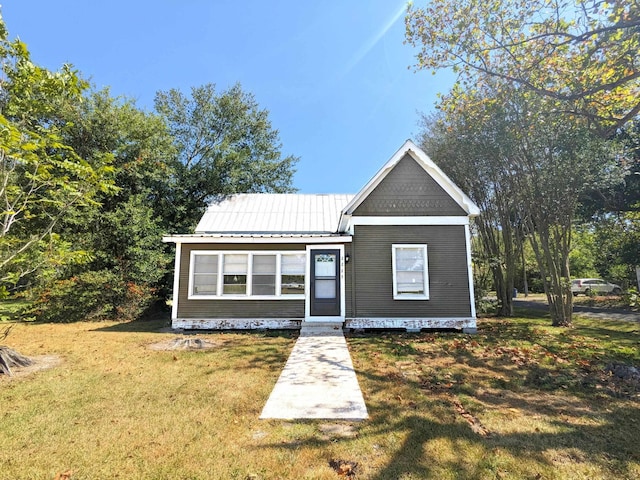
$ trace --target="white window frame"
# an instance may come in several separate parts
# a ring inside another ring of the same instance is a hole
[[[393,285],[393,300],[429,300],[429,282],[428,267],[427,244],[392,244],[392,263]],[[398,249],[408,249],[406,248],[421,249],[424,258],[423,273],[423,294],[399,293],[398,290],[396,260],[396,253]]]
[[[302,250],[273,251],[269,250],[260,250],[256,251],[244,250],[191,250],[190,255],[188,285],[188,300],[304,300],[306,297],[304,293],[298,294],[282,294],[281,287],[282,274],[281,273],[281,260],[283,255],[305,255],[305,269],[308,268],[307,263],[308,256],[306,251]],[[252,295],[253,279],[253,257],[262,255],[276,255],[276,286],[275,295]],[[223,271],[224,261],[224,255],[247,255],[247,285],[245,294],[223,294],[224,280],[224,275]],[[218,273],[216,294],[193,294],[195,271],[195,257],[201,255],[218,255]],[[306,269],[303,274],[305,278],[305,286],[307,279]]]

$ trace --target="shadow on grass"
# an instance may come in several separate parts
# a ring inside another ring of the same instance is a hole
[[[402,445],[392,447],[393,457],[370,478],[377,480],[396,478],[437,478],[445,471],[456,478],[503,478],[498,470],[509,457],[543,471],[526,472],[525,478],[543,478],[559,464],[575,462],[594,465],[613,478],[631,478],[637,471],[640,454],[638,388],[622,391],[602,368],[609,361],[622,361],[637,365],[640,361],[640,332],[634,325],[580,318],[571,329],[551,328],[549,320],[533,310],[530,318],[483,320],[478,335],[440,334],[351,336],[350,347],[359,361],[358,375],[363,378],[370,417],[368,432],[373,437],[384,437],[401,432]],[[484,437],[474,432],[455,408],[454,400],[473,412],[487,412],[497,425],[517,412],[524,419],[541,418],[542,431],[533,425],[514,429],[508,425],[503,431]],[[451,446],[441,459],[434,444],[443,439]],[[412,399],[406,408],[399,406],[403,397]],[[459,459],[450,461],[452,450]]]
[[[555,432],[543,432],[536,429],[526,433],[517,432],[504,434],[492,433],[485,437],[475,433],[462,420],[447,421],[453,416],[451,405],[447,405],[447,396],[426,393],[420,408],[402,407],[396,402],[381,402],[369,405],[370,420],[369,435],[385,438],[402,431],[403,440],[389,461],[370,478],[377,480],[397,478],[437,478],[442,471],[453,472],[456,478],[495,478],[501,478],[498,467],[505,462],[497,458],[496,452],[507,451],[515,460],[534,461],[542,468],[554,468],[551,451],[565,449],[580,452],[577,457],[617,474],[617,478],[628,478],[632,474],[630,462],[640,462],[640,439],[637,435],[637,426],[640,421],[640,408],[627,405],[604,409],[594,417],[594,421],[588,424],[571,422],[570,417],[578,418],[588,413],[588,405],[572,405],[565,402],[549,403],[548,399],[525,399],[521,396],[499,395],[495,396],[477,395],[476,398],[491,407],[524,410],[529,415],[542,412],[558,417],[550,423],[557,428]],[[430,442],[444,438],[458,455],[463,456],[468,452],[477,454],[478,448],[485,453],[477,458],[449,460],[430,458]],[[374,385],[373,390],[382,391],[389,382],[389,378],[367,372],[361,373]],[[410,388],[421,389],[420,384],[408,382]],[[533,471],[526,478],[541,478]],[[451,398],[457,396],[452,391]]]

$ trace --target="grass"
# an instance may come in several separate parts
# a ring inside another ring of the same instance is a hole
[[[0,302],[0,323],[5,322],[13,322],[22,320],[24,315],[25,310],[31,305],[23,299],[2,299]]]
[[[577,319],[573,329],[555,329],[535,311],[519,318],[510,320],[481,319],[477,336],[447,333],[348,335],[348,343],[371,418],[363,422],[301,421],[265,421],[257,419],[296,340],[293,333],[216,333],[198,335],[216,344],[213,350],[198,352],[149,350],[148,345],[176,336],[158,332],[163,322],[48,324],[16,324],[6,343],[27,356],[56,355],[62,358],[60,365],[22,377],[0,379],[0,477],[15,479],[49,479],[70,470],[72,480],[107,478],[146,479],[341,479],[329,463],[334,459],[357,463],[355,479],[630,479],[640,477],[640,400],[637,385],[617,381],[604,371],[608,363],[640,364],[640,324]]]

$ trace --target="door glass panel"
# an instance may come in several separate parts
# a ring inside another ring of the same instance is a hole
[[[315,277],[335,277],[336,273],[336,254],[319,254],[315,256]]]
[[[336,281],[333,279],[317,279],[315,283],[315,299],[331,299],[336,297]]]

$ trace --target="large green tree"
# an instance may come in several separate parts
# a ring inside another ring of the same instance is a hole
[[[207,201],[216,195],[268,192],[283,193],[293,191],[292,180],[297,156],[282,156],[278,131],[271,126],[268,111],[259,107],[253,95],[244,92],[239,83],[218,94],[213,83],[191,88],[191,97],[175,89],[156,93],[155,104],[156,110],[166,121],[174,138],[177,156],[172,165],[174,171],[170,190],[165,200],[165,212],[168,227],[172,233],[187,233],[193,229],[203,212]]]
[[[166,293],[164,282],[171,260],[161,240],[165,228],[162,222],[161,205],[172,173],[168,164],[173,155],[172,140],[164,123],[157,115],[140,111],[130,100],[112,97],[108,90],[87,94],[81,104],[71,106],[59,112],[65,141],[90,163],[101,164],[108,158],[114,169],[114,177],[118,192],[98,197],[99,203],[91,210],[68,212],[61,225],[61,233],[75,240],[76,247],[91,253],[91,260],[81,265],[70,266],[59,270],[56,280],[41,286],[35,308],[38,318],[57,321],[71,321],[90,317],[128,319],[137,317]]]
[[[445,150],[449,155],[439,161],[455,180],[468,187],[470,192],[480,201],[482,212],[478,224],[485,253],[496,261],[495,272],[512,281],[521,241],[526,236],[533,249],[554,325],[570,325],[572,313],[572,296],[570,291],[569,260],[572,227],[580,196],[584,191],[615,180],[617,170],[614,143],[605,141],[592,133],[585,123],[556,113],[550,116],[546,99],[494,79],[473,93],[455,89],[441,100],[442,117],[438,131],[441,139],[429,140],[431,144],[448,144]],[[496,287],[503,287],[497,276]]]

